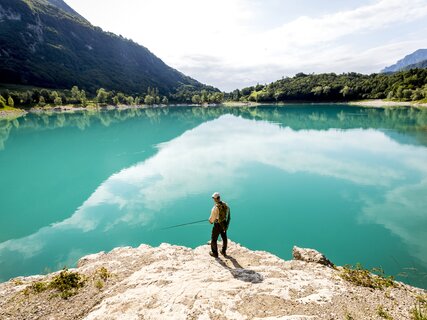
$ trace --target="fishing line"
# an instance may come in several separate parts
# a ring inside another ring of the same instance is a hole
[[[196,224],[198,223],[207,222],[207,219],[202,219],[204,220],[195,221],[187,223],[176,225],[171,226],[162,228],[158,230],[164,230],[174,228],[180,227],[188,225]]]

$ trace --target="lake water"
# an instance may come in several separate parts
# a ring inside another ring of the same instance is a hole
[[[427,112],[413,109],[368,109],[343,105],[299,105],[282,107],[265,106],[254,108],[195,108],[191,107],[33,115],[12,121],[0,120],[0,280],[4,281],[16,276],[44,273],[67,266],[72,267],[81,256],[120,246],[138,246],[141,242],[156,246],[163,242],[194,247],[204,244],[209,240],[211,227],[207,222],[166,230],[161,228],[208,218],[212,204],[211,194],[218,190],[231,208],[232,220],[228,237],[252,249],[265,250],[290,260],[293,245],[316,248],[338,265],[361,263],[368,268],[381,266],[386,272],[408,283],[427,288]]]

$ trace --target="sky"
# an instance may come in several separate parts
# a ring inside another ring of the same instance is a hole
[[[380,70],[418,49],[427,47],[427,0],[298,0],[153,0],[64,0],[74,9],[96,26],[130,39],[146,47],[170,66],[202,82],[227,91],[252,85],[268,83],[297,73],[350,72],[372,73]]]

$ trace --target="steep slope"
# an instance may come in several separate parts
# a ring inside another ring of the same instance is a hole
[[[62,0],[45,0],[48,2],[54,6],[55,6],[70,14],[85,20],[84,18],[73,9],[67,4]]]
[[[167,94],[173,92],[182,85],[189,85],[198,88],[203,88],[202,84],[170,67],[144,47],[130,40],[103,31],[98,27],[93,26],[62,1],[58,0],[1,0],[0,5],[0,83],[24,84],[55,88],[69,88],[73,85],[77,85],[85,90],[93,92],[101,86],[109,90],[119,90],[128,93],[138,93],[145,92],[148,87],[157,87],[162,94]]]
[[[410,65],[416,64],[424,60],[427,60],[427,49],[420,49],[406,56],[395,64],[391,66],[384,68],[381,72],[385,73],[390,72],[394,72],[404,70],[406,70],[406,67]]]

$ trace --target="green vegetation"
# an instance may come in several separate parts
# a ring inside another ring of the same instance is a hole
[[[6,101],[6,99],[2,96],[0,96],[0,108],[4,108],[3,109],[7,106]]]
[[[92,105],[102,106],[109,105],[155,105],[173,103],[204,104],[219,104],[225,101],[252,101],[261,103],[303,101],[348,101],[364,99],[385,99],[399,101],[408,101],[427,102],[427,69],[412,69],[392,74],[378,74],[366,75],[351,73],[338,75],[334,74],[322,74],[314,75],[298,74],[292,78],[286,78],[267,85],[259,85],[242,89],[237,89],[230,93],[223,93],[212,87],[205,87],[201,90],[196,89],[192,86],[184,85],[179,87],[176,92],[165,95],[161,94],[159,88],[150,86],[136,94],[126,94],[121,91],[109,91],[101,87],[91,94],[74,85],[71,89],[57,90],[12,86],[13,89],[0,89],[0,108],[4,108],[8,103],[20,108],[52,106],[57,106],[63,104],[86,107]]]
[[[52,297],[59,295],[61,298],[66,299],[78,293],[78,290],[83,287],[89,278],[77,272],[72,272],[64,268],[59,274],[55,276],[49,281],[40,281],[34,282],[22,291],[25,295],[34,294],[38,294],[49,290],[53,291]],[[97,269],[91,278],[94,282],[94,286],[99,290],[103,288],[108,279],[114,276],[104,267]],[[21,283],[23,282],[15,284],[18,285],[23,284]]]
[[[112,274],[104,267],[102,267],[96,271],[96,275],[101,279],[104,281],[108,281],[106,280],[112,276]]]
[[[169,97],[175,94],[180,95],[182,85],[194,91],[210,88],[170,67],[144,47],[128,39],[112,34],[92,25],[61,1],[46,0],[2,0],[1,6],[5,10],[19,15],[20,19],[2,21],[0,31],[0,48],[2,48],[2,59],[0,59],[0,81],[12,84],[28,85],[58,90],[58,92],[76,85],[92,96],[100,88],[133,96],[142,96],[146,94],[148,87],[157,88],[160,96],[167,96],[169,100],[180,102]],[[74,100],[82,100],[82,97],[75,96]],[[60,98],[64,100],[60,93]]]
[[[31,284],[31,290],[35,292],[35,293],[39,293],[44,291],[48,289],[48,284],[44,282],[36,282]]]
[[[32,283],[31,285],[24,290],[24,294],[29,295],[27,294],[34,293],[39,293],[43,292],[47,290],[53,290],[57,292],[64,299],[66,299],[73,295],[77,294],[79,288],[83,287],[86,280],[80,273],[68,271],[65,267],[59,274],[53,277],[51,281],[47,282],[40,282],[42,281]]]
[[[417,303],[413,309],[411,311],[412,320],[427,320],[427,295],[421,295],[417,296]]]
[[[375,289],[382,289],[388,287],[392,287],[396,286],[393,276],[386,276],[381,268],[375,268],[371,270],[366,269],[360,264],[356,264],[356,266],[351,266],[347,265],[343,267],[340,276],[345,280],[359,286],[367,287]]]
[[[62,298],[66,299],[71,296],[76,294],[79,288],[83,287],[85,280],[83,276],[76,272],[71,272],[64,268],[60,273],[60,274],[54,277],[49,284],[49,288],[58,290]]]
[[[291,78],[287,77],[272,83],[265,85],[258,85],[241,89],[237,89],[225,96],[226,100],[239,101],[268,102],[299,101],[348,101],[366,99],[386,99],[402,101],[415,101],[422,100],[427,98],[427,69],[412,69],[407,71],[403,71],[391,74],[376,74],[366,75],[355,73],[346,73],[338,75],[334,73],[322,74],[308,74],[300,73]]]
[[[95,271],[94,278],[95,283],[94,284],[96,289],[100,290],[104,287],[105,283],[108,279],[112,277],[112,274],[104,267],[102,267]]]
[[[63,105],[69,105],[77,107],[100,106],[114,105],[112,106],[124,105],[131,106],[144,104],[147,105],[168,105],[169,101],[191,103],[193,97],[194,91],[181,92],[178,96],[172,95],[168,97],[160,94],[158,88],[154,88],[148,87],[146,92],[144,92],[140,95],[127,95],[119,91],[109,91],[103,88],[99,88],[95,94],[88,96],[84,90],[80,90],[78,86],[72,86],[71,90],[56,90],[36,88],[32,89],[28,87],[20,87],[15,85],[10,89],[0,89],[0,108],[5,108],[8,103],[13,105],[18,108],[27,109],[33,107],[51,107]],[[204,90],[201,92],[203,99],[199,99],[199,103],[221,103],[223,99],[224,95],[212,87],[210,91]]]
[[[381,304],[378,308],[377,313],[380,317],[388,320],[393,320],[393,319],[389,313],[385,310],[384,309],[382,305]]]

